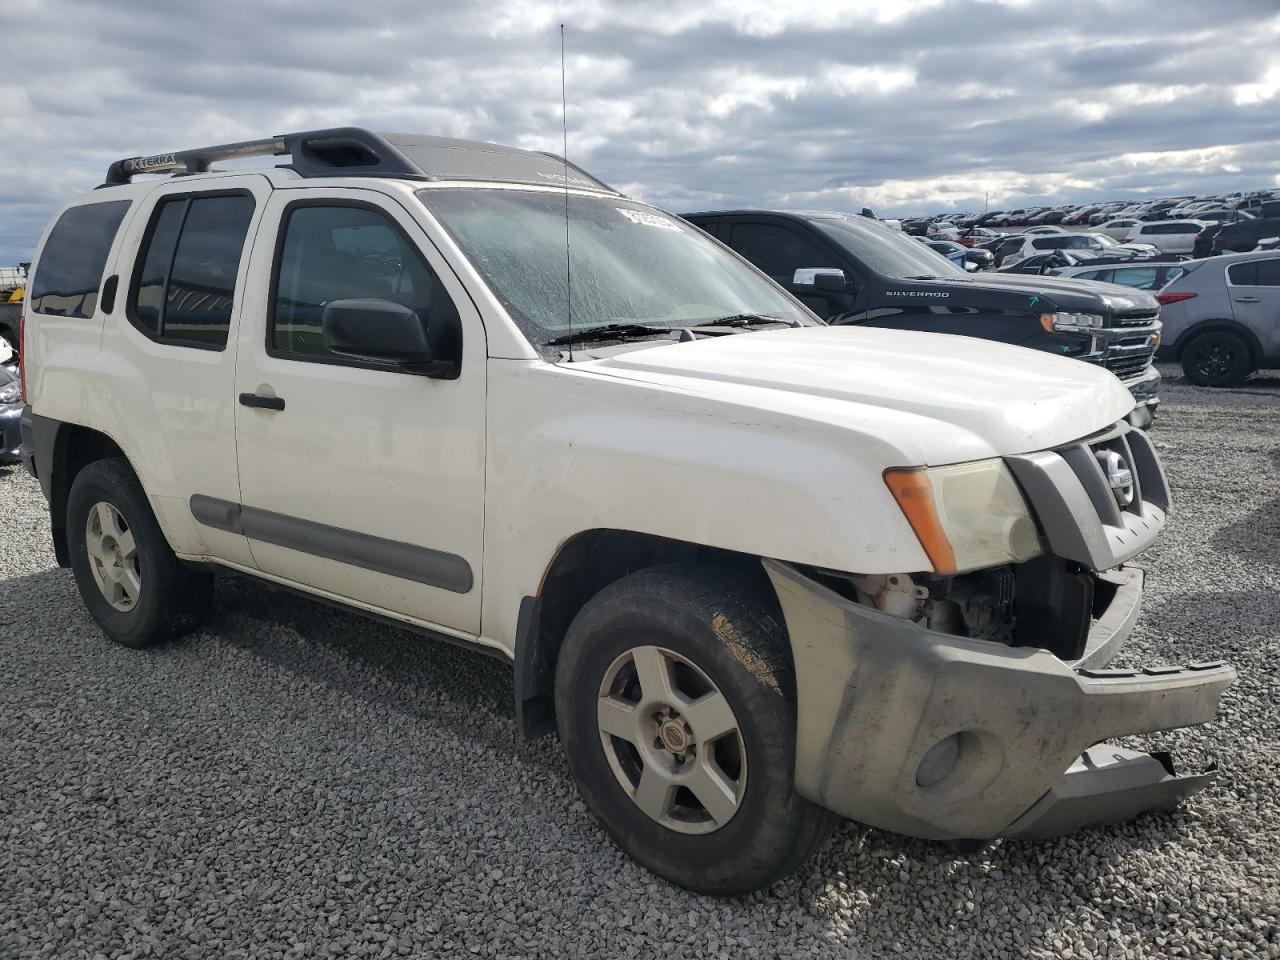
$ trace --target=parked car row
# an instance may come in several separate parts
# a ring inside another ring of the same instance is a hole
[[[1238,222],[1260,217],[1280,217],[1280,190],[1272,189],[1243,193],[1156,198],[1140,201],[1115,201],[1049,206],[1031,206],[1002,211],[964,212],[958,211],[901,219],[901,227],[908,233],[923,235],[936,225],[945,224],[955,228],[979,227],[1029,227],[1051,225],[1073,226],[1098,225],[1120,218],[1144,222],[1165,220],[1192,219],[1210,222]]]

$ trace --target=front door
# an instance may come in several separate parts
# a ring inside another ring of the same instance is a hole
[[[360,604],[467,635],[479,634],[483,513],[486,346],[481,319],[451,269],[399,201],[375,191],[349,189],[317,194],[278,190],[272,197],[250,269],[249,295],[240,328],[236,416],[241,503],[238,517],[258,568],[266,574]],[[462,365],[457,379],[432,379],[389,364],[352,359],[328,350],[320,322],[326,302],[356,298],[390,299],[412,308],[428,324],[456,309],[462,333]]]

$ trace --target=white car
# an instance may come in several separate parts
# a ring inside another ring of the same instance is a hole
[[[1139,222],[1130,228],[1125,240],[1126,245],[1145,244],[1155,246],[1161,253],[1193,253],[1196,236],[1211,224],[1204,221],[1194,220],[1160,220],[1162,221]]]
[[[37,250],[24,330],[23,458],[49,500],[54,549],[105,636],[135,648],[191,632],[211,606],[215,567],[282,585],[511,662],[518,729],[531,736],[557,730],[583,800],[622,849],[667,879],[715,895],[761,889],[806,861],[838,813],[884,829],[934,839],[1045,836],[1162,807],[1208,783],[1211,773],[1177,777],[1168,761],[1101,740],[1208,721],[1234,672],[1225,666],[1102,671],[1137,621],[1144,574],[1130,563],[1165,525],[1170,492],[1153,443],[1128,422],[1136,401],[1112,373],[1076,359],[963,336],[825,325],[762,272],[682,219],[624,196],[555,157],[496,145],[344,128],[116,161],[102,186],[70,202],[47,228]],[[1104,318],[1055,307],[1053,277],[1026,286],[1054,330],[1077,330],[1083,353]],[[211,172],[221,158],[287,155],[290,165]],[[133,183],[142,173],[185,175]]]
[[[1054,225],[1038,225],[1026,229],[1022,231],[1024,235],[1061,234],[1070,232],[1064,228]]]
[[[1097,231],[1102,233],[1118,241],[1126,239],[1134,226],[1143,222],[1133,217],[1121,217],[1104,222],[1098,226]]]
[[[1001,265],[1006,267],[1013,265],[1030,256],[1056,249],[1081,250],[1091,250],[1100,253],[1129,253],[1133,255],[1158,252],[1154,246],[1147,244],[1121,244],[1105,234],[1063,231],[1059,233],[1031,235],[1023,234],[1022,245],[1014,246],[1012,252],[1005,252]]]

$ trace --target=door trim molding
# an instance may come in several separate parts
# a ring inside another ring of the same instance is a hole
[[[474,583],[473,571],[466,559],[458,555],[336,527],[195,493],[188,501],[192,515],[203,525],[242,535],[250,539],[272,544],[461,594],[469,593]]]

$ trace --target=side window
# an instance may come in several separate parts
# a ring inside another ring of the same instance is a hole
[[[1153,267],[1145,267],[1141,268],[1133,268],[1114,271],[1114,282],[1120,284],[1142,289],[1151,289],[1156,286],[1157,268]]]
[[[1103,282],[1110,282],[1115,271],[1111,270],[1096,270],[1083,273],[1079,275],[1081,278],[1086,279]]]
[[[65,211],[53,228],[44,246],[30,292],[29,299],[33,313],[89,319],[95,313],[103,273],[113,240],[131,201],[120,200],[75,206]]]
[[[1256,282],[1259,286],[1280,286],[1280,258],[1257,261],[1258,272]]]
[[[835,258],[807,239],[790,229],[773,224],[742,223],[733,225],[730,244],[733,249],[754,264],[778,283],[791,286],[796,268],[827,267],[838,268]]]
[[[1231,265],[1228,269],[1228,277],[1231,284],[1238,286],[1247,286],[1258,285],[1259,261],[1250,261]]]
[[[458,313],[446,290],[410,239],[384,212],[364,206],[306,203],[289,208],[282,221],[275,262],[269,325],[270,353],[303,360],[395,369],[394,365],[358,360],[331,352],[324,343],[322,317],[326,303],[346,299],[379,299],[395,301],[414,310],[427,325],[428,335],[435,347],[441,337],[458,336]]]
[[[209,349],[224,349],[228,337],[238,271],[254,206],[252,197],[242,194],[171,196],[157,205],[140,252],[129,299],[129,317],[146,335],[163,342]]]

